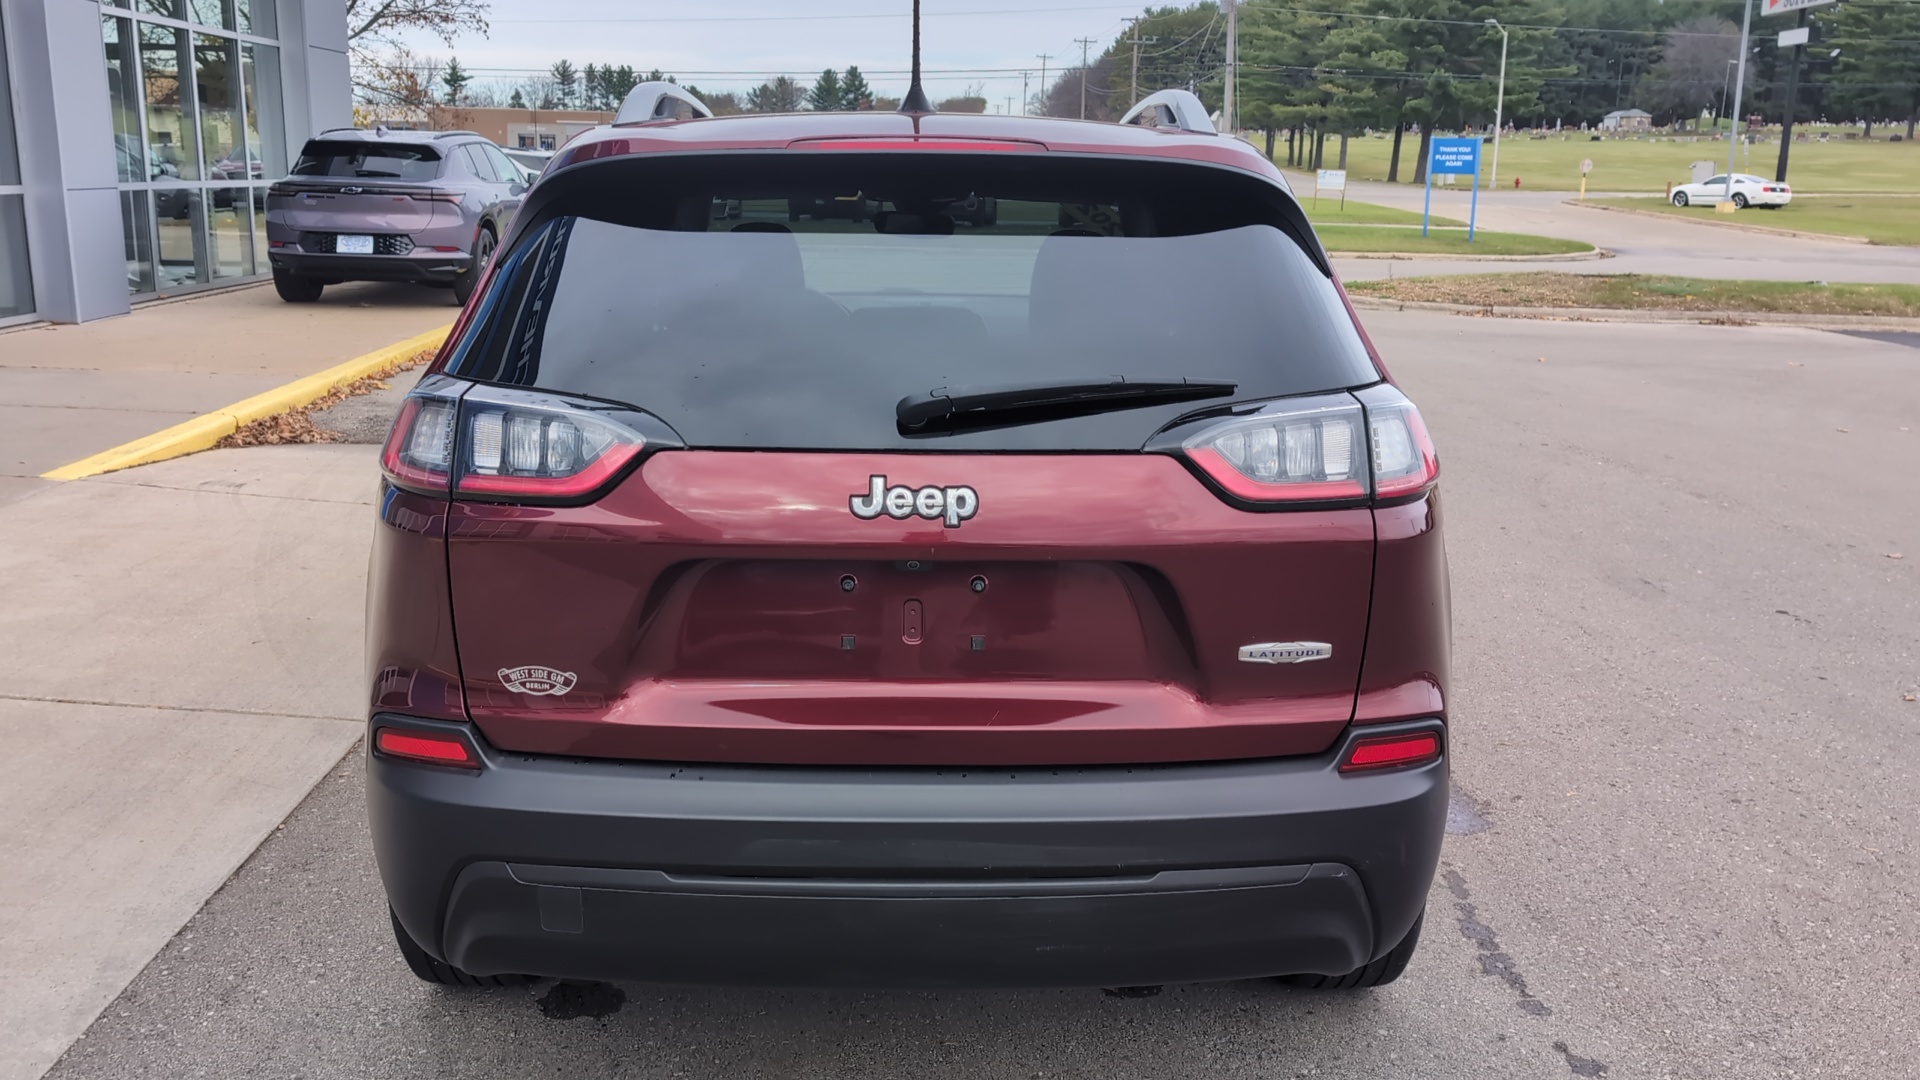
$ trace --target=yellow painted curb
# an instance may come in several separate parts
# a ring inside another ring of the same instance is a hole
[[[308,405],[332,390],[394,366],[426,350],[439,348],[452,328],[448,324],[174,426],[42,474],[42,479],[75,480],[160,461],[212,448],[219,441],[246,423]]]

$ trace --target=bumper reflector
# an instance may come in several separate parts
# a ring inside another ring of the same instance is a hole
[[[1359,739],[1353,742],[1338,769],[1342,773],[1404,767],[1425,764],[1438,759],[1441,753],[1439,734],[1430,730],[1412,733]]]
[[[390,756],[435,764],[478,769],[481,763],[469,743],[460,736],[406,732],[390,728],[381,728],[376,731],[375,744],[377,751]]]

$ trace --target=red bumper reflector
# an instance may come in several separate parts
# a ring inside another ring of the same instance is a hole
[[[1438,733],[1430,731],[1359,739],[1352,744],[1339,768],[1342,773],[1411,766],[1428,763],[1440,757],[1441,747]]]
[[[396,757],[436,764],[479,769],[480,762],[467,741],[459,736],[411,733],[388,728],[377,729],[375,740],[376,748],[382,753]]]

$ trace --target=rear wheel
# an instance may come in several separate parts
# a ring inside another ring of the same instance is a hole
[[[394,936],[402,954],[412,972],[423,981],[440,985],[471,987],[493,987],[515,985],[524,982],[524,977],[516,975],[476,976],[434,958],[418,945],[402,926],[390,908],[389,913]]]
[[[1672,203],[1677,207],[1686,207],[1689,203],[1689,199],[1686,193],[1682,191],[1676,191],[1672,197]]]
[[[1746,209],[1749,204],[1747,197],[1743,194],[1737,193],[1732,196],[1733,205],[1738,209]]]
[[[286,271],[274,270],[273,281],[277,293],[283,301],[291,303],[314,303],[321,297],[324,285],[320,280],[297,276]]]
[[[1403,940],[1386,955],[1354,971],[1341,976],[1307,975],[1282,976],[1280,980],[1283,984],[1307,989],[1328,990],[1366,989],[1388,984],[1396,980],[1405,969],[1417,946],[1424,920],[1423,914],[1412,926]]]
[[[459,305],[464,306],[472,296],[492,257],[497,242],[490,227],[483,226],[476,237],[469,268],[454,279],[454,298]]]

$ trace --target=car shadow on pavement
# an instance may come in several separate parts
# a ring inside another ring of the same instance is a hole
[[[1169,986],[1159,993],[1104,993],[1100,990],[869,992],[722,989],[544,981],[481,992],[428,986],[409,974],[391,938],[364,817],[362,755],[356,747],[134,981],[48,1075],[54,1078],[168,1076],[417,1077],[427,1075],[699,1076],[918,1076],[960,1074],[983,1077],[1359,1075],[1358,1070],[1409,1064],[1375,1037],[1394,1027],[1400,1048],[1423,1047],[1430,1061],[1458,1022],[1418,1004],[1423,981],[1420,957],[1398,985],[1366,994],[1317,994],[1261,982]]]

